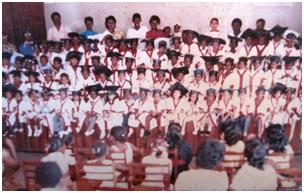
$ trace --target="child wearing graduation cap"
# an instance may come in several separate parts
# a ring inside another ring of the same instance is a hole
[[[237,60],[238,58],[238,51],[241,46],[239,45],[242,41],[243,40],[237,37],[229,36],[228,34],[229,44],[229,48],[226,48],[225,57],[226,58],[230,58],[228,57],[235,59],[233,60]]]
[[[297,121],[299,121],[301,119],[302,111],[301,105],[302,103],[302,95],[301,88],[299,94],[299,95],[292,99],[288,105],[287,106],[287,110],[286,108],[288,115],[289,113],[289,124],[291,125],[291,129],[290,134],[288,140],[291,141],[293,139],[296,125]]]
[[[181,47],[180,53],[184,55],[187,54],[191,54],[196,56],[200,56],[201,54],[199,50],[199,47],[195,41],[194,43],[194,39],[198,36],[198,33],[194,31],[190,30],[186,30],[185,35],[185,40],[186,42]]]
[[[155,72],[156,74],[156,80],[153,84],[153,88],[155,89],[159,89],[162,90],[162,93],[166,91],[170,86],[170,82],[169,81],[166,77],[166,74],[168,74],[168,71],[161,69],[160,69]]]
[[[238,50],[239,57],[248,57],[255,56],[257,55],[257,51],[258,50],[254,49],[254,42],[257,37],[257,34],[253,29],[249,28],[242,33],[241,38],[245,40],[245,42],[244,46],[240,47],[239,52]]]
[[[112,76],[111,74],[110,79],[114,84],[116,82],[118,74],[117,71],[118,73],[117,69],[118,71],[119,66],[122,66],[121,59],[122,61],[122,55],[117,52],[108,52],[108,56],[107,57],[111,60],[108,60],[108,64],[107,62],[109,68],[112,72]]]
[[[182,65],[180,61],[179,60],[179,56],[181,56],[180,52],[179,52],[172,50],[168,50],[167,53],[169,61],[168,62],[168,70],[170,71],[174,68],[178,67],[182,67]],[[172,77],[170,73],[170,80],[172,80]]]
[[[250,63],[251,63],[249,68],[250,70],[249,84],[248,91],[249,96],[255,96],[255,88],[259,87],[260,86],[265,86],[266,80],[269,79],[265,76],[265,72],[263,70],[264,63],[265,61],[265,57],[253,56],[251,57],[250,58]]]
[[[198,40],[199,48],[201,55],[202,56],[207,56],[207,55],[209,51],[209,45],[212,39],[211,37],[210,37],[202,34],[198,36]]]
[[[145,39],[140,42],[143,42],[145,44],[145,48],[140,54],[140,58],[139,56],[140,60],[139,59],[138,64],[143,64],[141,63],[145,64],[145,66],[151,67],[152,65],[152,55],[154,51],[154,39]]]
[[[225,49],[224,51],[223,47],[226,43],[226,41],[220,38],[213,38],[210,40],[211,46],[209,50],[208,49],[208,54],[206,55],[211,56],[224,56],[225,54]]]
[[[280,79],[284,76],[283,71],[280,67],[280,66],[282,63],[282,61],[280,57],[278,56],[272,56],[269,58],[268,65],[268,69],[269,70],[265,71],[265,77],[267,77],[267,79],[265,83],[266,87],[267,88],[268,88],[272,87],[275,83],[283,81]]]
[[[264,30],[262,30],[262,31],[258,33],[257,44],[255,47],[256,48],[257,56],[265,56],[272,55],[272,53],[270,53],[269,46],[269,41],[271,38],[271,37],[268,31]]]
[[[102,111],[102,118],[104,121],[105,125],[102,127],[100,127],[101,131],[100,137],[101,139],[105,137],[106,131],[107,130],[108,130],[108,134],[110,133],[109,130],[113,127],[122,125],[123,121],[123,115],[127,114],[128,110],[127,106],[123,102],[119,100],[117,92],[118,86],[108,86],[105,88],[107,91],[107,93]]]
[[[173,51],[180,52],[181,50],[181,37],[179,37],[173,36],[171,39],[172,43],[171,44],[170,50],[175,50]]]
[[[4,94],[2,98],[2,105],[3,117],[8,129],[7,132],[10,132],[11,135],[13,131],[13,127],[16,121],[16,115],[15,117],[16,112],[16,108],[17,104],[16,99],[14,98],[16,91],[17,91],[15,87],[11,85],[6,85],[8,86],[3,87],[3,94]],[[5,131],[3,131],[3,134],[5,134]]]
[[[275,26],[269,31],[271,35],[272,40],[269,43],[269,54],[272,55],[277,55],[284,56],[285,54],[284,44],[285,44],[284,40],[282,36],[284,33],[288,28],[289,27],[282,27],[278,24]]]
[[[152,85],[152,84],[149,78],[148,78],[146,74],[146,69],[147,71],[146,67],[140,66],[138,67],[137,68],[137,77],[132,83],[132,87],[133,91],[132,91],[136,96],[139,92],[140,87],[141,88],[145,88],[150,89],[150,88]]]
[[[38,80],[39,73],[31,71],[28,71],[24,73],[26,74],[24,75],[28,76],[28,80],[25,85],[27,91],[31,90],[29,89],[34,89],[38,91],[42,90],[41,89],[41,84]]]
[[[301,76],[299,72],[296,68],[294,68],[296,60],[299,59],[296,57],[284,57],[283,59],[284,63],[283,72],[283,76],[281,77],[281,81],[285,86],[290,85],[294,85],[291,87],[296,87],[297,81],[299,81]]]
[[[286,42],[285,46],[284,49],[285,47],[285,52],[284,56],[291,56],[289,57],[293,56],[297,57],[301,56],[300,52],[295,47],[295,42],[297,37],[296,37],[295,33],[291,32],[287,34],[286,34],[285,38]]]
[[[228,84],[225,84],[224,82],[223,88],[236,89],[246,88],[249,87],[249,83],[250,73],[248,66],[248,58],[244,57],[240,57],[238,62],[237,64],[237,68],[229,78],[230,79],[226,79],[226,80]]]
[[[77,51],[72,51],[67,54],[66,60],[70,62],[69,63],[68,66],[67,64],[65,70],[69,77],[71,85],[72,88],[74,89],[76,85],[80,78],[81,74],[81,70],[82,69],[78,68],[82,57],[82,53],[81,53]]]
[[[85,65],[86,66],[81,66],[81,75],[75,87],[75,91],[76,90],[84,89],[86,86],[95,84],[95,80],[92,78],[91,74],[91,70],[89,66]]]
[[[120,66],[118,69],[118,77],[115,83],[114,84],[114,85],[118,85],[119,87],[118,92],[119,98],[122,98],[123,96],[123,89],[130,89],[132,88],[131,83],[131,81],[127,80],[126,77],[126,71],[127,71],[125,67]]]
[[[153,63],[155,59],[156,60],[160,61],[161,68],[166,69],[167,69],[168,61],[168,56],[166,55],[166,51],[168,42],[167,42],[163,40],[156,43],[159,43],[157,44],[156,45],[158,49],[155,49],[152,54],[153,61]]]
[[[195,69],[193,72],[194,76],[192,81],[190,82],[189,87],[190,90],[199,90],[202,94],[205,93],[206,87],[205,89],[204,74],[204,70],[202,69]]]

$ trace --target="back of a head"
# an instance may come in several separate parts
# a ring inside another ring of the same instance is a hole
[[[217,140],[213,139],[209,139],[201,144],[198,148],[196,155],[196,165],[200,168],[208,169],[212,169],[216,167],[224,157],[224,153],[225,149],[224,145],[222,144]]]
[[[49,141],[49,145],[48,152],[50,153],[58,151],[63,145],[64,144],[62,139],[61,139],[58,137],[54,137]]]
[[[243,134],[239,125],[240,124],[235,123],[231,123],[229,124],[228,124],[224,132],[224,139],[226,143],[230,146],[234,145],[235,144],[240,140],[242,139],[243,135]]]
[[[267,153],[267,149],[265,145],[258,139],[256,138],[252,138],[254,139],[251,139],[247,142],[245,150],[245,155],[249,164],[250,165],[258,169],[263,169],[263,168]]]
[[[116,126],[112,127],[112,128],[110,132],[111,136],[113,136],[113,137],[116,141],[123,142],[124,142],[126,137],[125,133],[125,129],[121,126]]]
[[[70,146],[73,145],[74,141],[74,139],[72,135],[73,134],[67,134],[63,135],[63,136],[62,140],[66,146]]]
[[[94,144],[92,148],[92,152],[94,156],[101,157],[105,155],[107,151],[108,147],[108,146],[105,142],[101,141],[98,141],[98,142]]]
[[[36,177],[36,183],[40,185],[43,188],[52,188],[56,187],[59,183],[62,177],[62,173],[58,165],[54,162],[42,162],[36,169],[35,173]]]
[[[165,139],[167,142],[169,146],[169,149],[173,149],[178,147],[179,145],[183,140],[183,139],[179,131],[180,131],[181,127],[178,123],[173,123],[171,124],[170,124],[168,128],[168,132]]]
[[[287,139],[286,138],[284,133],[284,129],[281,125],[277,124],[272,124],[267,128],[266,129],[266,141],[268,144],[270,149],[276,152],[281,152],[285,151],[285,148],[288,143]]]

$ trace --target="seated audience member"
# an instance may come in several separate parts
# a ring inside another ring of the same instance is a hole
[[[35,173],[36,177],[36,183],[41,186],[42,189],[40,191],[60,191],[69,190],[62,186],[62,179],[63,175],[59,166],[54,162],[42,162],[36,169]]]
[[[247,158],[247,163],[243,164],[241,168],[233,178],[230,188],[234,190],[242,191],[251,190],[276,190],[277,186],[277,177],[276,172],[273,167],[265,163],[266,161],[267,150],[260,140],[256,139],[252,139],[247,142],[245,151],[245,155]]]
[[[113,161],[107,158],[109,154],[109,149],[108,145],[104,142],[103,141],[99,141],[94,144],[92,148],[92,152],[96,159],[92,160],[90,160],[86,163],[92,163],[101,164],[96,166],[88,165],[84,165],[83,169],[86,173],[84,177],[84,178],[92,180],[105,180],[99,185],[102,187],[113,187],[114,185],[114,181],[110,181],[110,180],[114,180],[114,177],[119,175],[121,173],[120,172],[114,171],[113,165],[112,167]],[[111,172],[112,170],[113,174],[114,175],[108,174],[110,175],[101,174],[104,172]],[[119,186],[123,186],[123,184],[116,184]],[[124,184],[125,186],[126,188],[126,184]]]
[[[175,189],[180,191],[185,190],[190,190],[202,191],[207,190],[212,191],[227,190],[229,185],[228,176],[225,171],[219,171],[214,169],[220,164],[224,157],[225,146],[218,141],[212,139],[206,141],[200,145],[196,154],[195,164],[196,168],[191,169],[187,171],[180,173],[175,183]]]
[[[48,150],[49,154],[45,156],[41,159],[41,162],[53,162],[57,163],[61,170],[62,175],[64,180],[64,184],[66,185],[70,185],[71,183],[71,181],[69,171],[69,166],[71,165],[75,165],[75,159],[65,152],[66,150],[66,146],[63,140],[58,137],[54,137],[50,140]]]
[[[277,170],[278,169],[290,168],[290,163],[294,154],[294,152],[292,148],[288,143],[288,141],[285,135],[284,129],[281,125],[277,124],[272,124],[267,128],[266,129],[266,142],[268,143],[269,147],[269,152],[268,159],[274,162],[276,166]],[[283,153],[278,156],[275,153]]]
[[[152,150],[151,154],[148,155],[143,158],[142,163],[147,164],[156,164],[169,165],[169,168],[166,167],[152,168],[147,167],[145,170],[147,173],[165,173],[170,174],[172,170],[172,162],[168,157],[167,143],[161,138],[157,138],[152,144]],[[146,180],[159,180],[163,178],[163,176],[161,175],[149,175],[147,174],[145,177]],[[156,187],[155,186],[163,187],[164,185],[163,183],[159,184],[158,182],[145,182],[141,185]]]
[[[236,121],[228,121],[220,126],[223,133],[224,142],[225,146],[225,153],[243,153],[245,149],[245,145],[242,139],[243,139],[243,135],[240,124]],[[240,166],[238,160],[243,159],[238,155],[225,155],[224,158],[225,161],[230,161],[226,163],[224,162],[223,161],[222,166],[227,167],[236,167]],[[229,162],[235,160],[237,162]]]
[[[184,161],[184,163],[183,165],[179,165],[177,173],[179,173],[183,171],[188,170],[188,166],[192,159],[192,148],[188,141],[184,140],[181,134],[180,135],[181,127],[178,123],[171,123],[169,126],[169,131],[166,136],[166,139],[165,139],[169,146],[168,149],[171,150],[177,149],[178,159]],[[175,171],[171,172],[174,173],[175,173]]]
[[[112,128],[110,132],[110,140],[112,144],[110,148],[110,152],[111,156],[115,163],[115,158],[119,158],[123,156],[125,157],[126,164],[127,163],[131,163],[133,160],[133,151],[136,152],[142,153],[141,150],[132,144],[126,141],[126,134],[125,129],[121,126],[116,126]],[[125,151],[125,155],[121,155],[120,153],[114,153],[117,152],[122,152],[120,151]]]

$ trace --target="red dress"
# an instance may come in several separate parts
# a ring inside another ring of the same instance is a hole
[[[155,39],[161,37],[165,36],[164,35],[162,31],[161,30],[155,31],[150,30],[150,32],[149,30],[146,34],[146,38],[149,39]]]

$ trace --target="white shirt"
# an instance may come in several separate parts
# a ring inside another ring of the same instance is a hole
[[[134,38],[145,39],[146,33],[149,31],[147,27],[142,25],[141,25],[139,29],[137,30],[134,28],[133,27],[128,29],[127,32],[127,36],[128,40],[130,38]]]
[[[67,38],[68,38],[68,33],[72,32],[71,31],[71,29],[67,26],[61,24],[59,31],[58,30],[55,26],[52,27],[48,29],[47,36],[47,40],[58,41],[60,41],[60,39]]]

